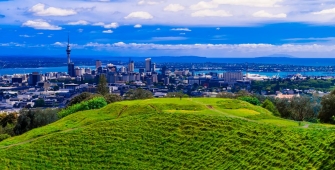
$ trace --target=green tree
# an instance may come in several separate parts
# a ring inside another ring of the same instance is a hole
[[[100,94],[104,96],[105,95],[109,93],[108,85],[107,84],[107,80],[104,74],[101,74],[99,79],[99,83],[97,87],[97,91],[99,95]]]
[[[39,99],[37,100],[36,100],[34,105],[35,109],[37,107],[44,107],[45,103],[44,99]]]
[[[335,123],[335,120],[333,119],[335,115],[335,91],[333,91],[328,95],[324,96],[321,101],[321,103],[322,107],[320,112],[318,116],[321,122],[328,123]]]
[[[307,96],[303,96],[299,97],[293,97],[290,101],[291,117],[293,120],[300,121],[308,121],[315,118],[316,116],[311,102],[311,98]]]
[[[125,98],[128,100],[133,100],[144,99],[148,99],[153,98],[153,94],[150,91],[139,88],[134,90],[133,89],[129,90],[126,94]]]
[[[92,97],[92,94],[87,92],[84,92],[79,95],[71,99],[67,106],[68,107],[81,102],[90,97],[91,95]]]
[[[276,107],[279,112],[281,117],[284,118],[289,119],[291,117],[290,100],[286,99],[280,99],[278,98],[274,100],[274,103]]]
[[[276,107],[275,106],[270,100],[267,99],[263,102],[262,107],[268,110],[274,114],[272,115],[278,116],[279,118],[280,114]]]

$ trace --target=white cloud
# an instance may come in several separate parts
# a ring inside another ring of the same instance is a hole
[[[172,29],[170,30],[173,31],[189,31],[187,32],[193,31],[188,28],[174,28]]]
[[[200,10],[202,11],[197,11],[192,13],[191,16],[194,17],[229,17],[233,15],[228,12],[223,10],[214,10],[216,11],[210,10]]]
[[[102,31],[104,33],[108,33],[109,34],[114,32],[111,30],[106,30]]]
[[[164,8],[164,11],[176,12],[181,11],[185,9],[185,7],[179,4],[170,4]]]
[[[318,12],[313,12],[312,14],[320,15],[329,14],[335,14],[335,8],[331,8],[333,9],[328,9],[322,10]]]
[[[282,0],[212,0],[212,3],[220,4],[225,5],[236,5],[247,6],[264,7],[276,7],[281,6],[278,4],[284,1]]]
[[[78,29],[78,32],[82,33],[84,30],[85,29]]]
[[[217,27],[219,28],[216,28],[216,30],[220,30],[222,28]]]
[[[60,42],[56,42],[53,44],[51,45],[57,46],[61,46],[61,47],[65,46],[65,44]]]
[[[42,32],[40,32],[36,34],[42,35],[45,33]]]
[[[255,17],[270,18],[285,18],[288,16],[284,13],[276,14],[271,14],[263,10],[256,12],[252,15]]]
[[[25,35],[27,34],[23,35],[18,35],[21,37],[28,38],[33,37],[35,36]]]
[[[29,20],[25,22],[21,25],[24,27],[31,27],[35,29],[44,30],[60,30],[63,28],[55,25],[52,25],[47,22],[43,20]]]
[[[217,3],[209,2],[201,1],[198,3],[190,6],[191,11],[192,10],[200,10],[205,9],[218,8],[219,5]]]
[[[127,19],[131,19],[135,18],[140,19],[153,19],[153,17],[150,13],[142,11],[137,11],[139,12],[133,12],[129,14],[129,15],[124,18]]]
[[[68,25],[87,25],[90,23],[84,20],[78,20],[80,21],[73,22],[69,22]]]
[[[102,22],[96,22],[98,23],[94,23],[91,25],[96,26],[104,26],[106,24]]]
[[[152,37],[152,39],[150,40],[155,41],[172,41],[181,40],[185,40],[188,38],[184,37],[174,37],[170,36],[172,37]]]
[[[37,16],[65,16],[74,15],[78,13],[74,10],[70,9],[64,9],[60,8],[52,7],[45,8],[45,4],[39,3],[33,6],[33,7],[29,9],[29,13],[30,12]]]
[[[138,24],[134,25],[134,28],[142,28],[142,25]]]
[[[111,28],[115,29],[119,27],[119,24],[115,22],[112,23],[108,24],[107,24],[103,26],[103,27],[107,29],[111,29]]]
[[[151,5],[155,5],[161,3],[159,2],[145,0],[142,0],[140,1],[136,4],[141,5],[146,5],[144,4]]]

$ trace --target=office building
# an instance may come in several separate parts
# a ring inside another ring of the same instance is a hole
[[[156,68],[156,64],[154,62],[151,67],[151,72],[155,72]]]
[[[153,72],[152,77],[152,82],[154,83],[158,83],[158,74],[155,72]]]
[[[232,84],[236,83],[238,80],[242,80],[243,78],[243,73],[241,72],[224,72],[222,78],[224,79],[225,83]]]
[[[68,66],[68,75],[71,77],[75,77],[76,76],[75,73],[75,68],[74,63],[69,63]]]
[[[102,62],[100,60],[96,60],[96,68],[97,70],[102,67]]]
[[[146,60],[145,58],[145,71],[147,72],[151,72],[152,71],[151,66],[152,68],[151,58],[147,58]]]
[[[34,72],[31,74],[29,74],[28,85],[32,86],[36,86],[38,82],[42,81],[42,74],[41,76],[38,72]]]
[[[128,65],[128,72],[134,72],[135,66],[134,65],[134,61],[130,61],[130,63]]]
[[[121,68],[120,66],[120,71],[121,73],[125,73],[126,72],[126,68],[122,66]]]

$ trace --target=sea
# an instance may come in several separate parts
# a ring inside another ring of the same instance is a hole
[[[211,62],[232,64],[235,63],[248,63],[269,64],[286,65],[309,66],[331,66],[335,67],[335,58],[271,58],[267,57],[253,58],[215,58],[193,57],[153,57],[151,61],[159,63],[168,62],[193,63],[200,63]],[[51,72],[67,72],[67,66],[60,67],[50,67],[28,68],[10,68],[0,69],[0,75],[26,74],[34,72],[44,73]],[[258,74],[268,76],[270,77],[274,76],[285,77],[288,75],[296,74],[299,72],[248,72],[251,74]],[[301,72],[302,75],[307,76],[335,76],[335,73],[325,72]],[[204,74],[212,72],[223,73],[223,70],[208,70],[204,71],[198,71],[194,74]],[[78,66],[84,68],[88,68],[95,69],[94,65],[90,66]],[[136,58],[134,61],[136,62]]]

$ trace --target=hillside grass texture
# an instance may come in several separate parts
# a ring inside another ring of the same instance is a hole
[[[153,99],[137,101],[125,101],[112,104],[98,110],[92,110],[75,113],[44,127],[35,129],[22,135],[0,142],[0,169],[333,169],[335,162],[335,135],[334,126],[308,123],[304,122],[300,124],[296,122],[275,117],[272,113],[260,107],[238,100],[210,98],[187,98],[183,99]]]

